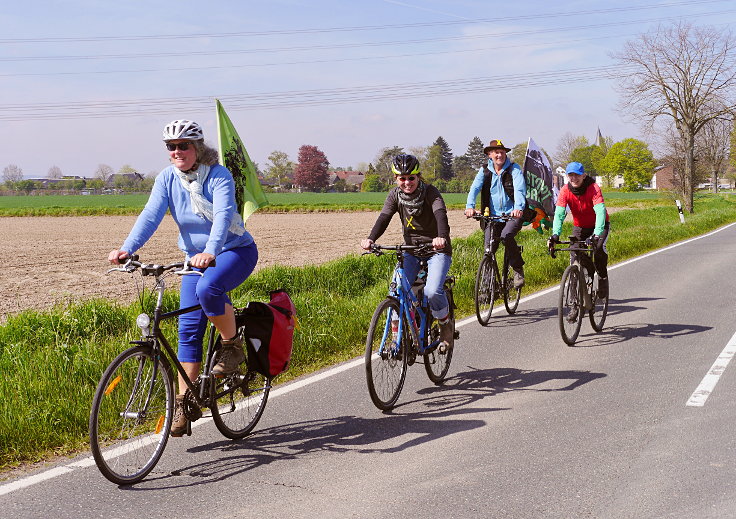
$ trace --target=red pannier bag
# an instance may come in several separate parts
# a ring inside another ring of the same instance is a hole
[[[236,322],[238,329],[242,331],[246,344],[247,353],[250,367],[266,377],[274,377],[287,369],[289,364],[293,346],[293,338],[296,314],[295,306],[285,290],[277,290],[270,293],[270,303],[254,302],[249,302],[245,308],[236,310]]]

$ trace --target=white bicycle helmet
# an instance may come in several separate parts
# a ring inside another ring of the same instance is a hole
[[[163,140],[166,141],[178,139],[195,140],[199,140],[203,139],[203,132],[201,127],[196,122],[188,120],[175,120],[166,125],[163,131]]]

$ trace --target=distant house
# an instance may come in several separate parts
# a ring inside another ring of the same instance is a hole
[[[652,189],[671,191],[676,189],[677,185],[674,168],[672,165],[667,165],[663,166],[660,166],[656,168],[650,185]]]
[[[365,173],[357,171],[352,171],[338,170],[330,173],[329,180],[330,186],[333,186],[338,179],[345,181],[346,185],[359,192],[365,179]]]

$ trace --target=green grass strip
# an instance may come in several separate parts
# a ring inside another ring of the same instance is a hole
[[[0,390],[7,397],[0,400],[0,469],[40,460],[55,454],[71,453],[86,448],[89,410],[96,384],[108,363],[139,335],[133,321],[140,311],[139,304],[123,305],[101,299],[61,305],[45,312],[27,311],[9,317],[0,329]],[[300,327],[296,334],[291,370],[278,379],[282,381],[361,355],[364,349],[365,334],[374,308],[386,294],[393,263],[391,256],[376,257],[351,255],[322,265],[301,267],[276,266],[259,271],[233,294],[235,303],[241,306],[250,300],[267,300],[269,290],[284,288],[291,294],[297,307]],[[683,226],[674,206],[619,211],[611,216],[612,230],[608,246],[611,264],[662,246],[704,233],[736,220],[736,199],[709,197],[697,201],[695,214],[687,216]],[[564,253],[554,260],[546,254],[546,237],[526,229],[518,237],[525,250],[526,294],[558,283],[568,260]],[[457,278],[455,298],[459,308],[458,317],[474,313],[472,294],[476,270],[481,256],[482,234],[476,231],[470,238],[453,240],[453,263],[451,271]],[[165,307],[172,309],[178,305],[178,294],[168,293]],[[166,329],[173,341],[176,337],[174,323]],[[563,236],[569,234],[570,226],[566,223]],[[367,393],[353,398],[368,398]]]

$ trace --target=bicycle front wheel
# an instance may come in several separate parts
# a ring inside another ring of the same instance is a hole
[[[597,274],[595,276],[595,283],[593,293],[591,297],[594,298],[594,307],[589,313],[589,317],[592,328],[597,332],[601,332],[607,316],[609,298],[607,293],[605,298],[600,298],[598,295],[598,288],[599,278]]]
[[[577,265],[569,265],[563,274],[560,288],[558,308],[559,329],[563,340],[566,344],[570,346],[574,345],[580,330],[584,311],[582,298],[580,293],[579,278],[580,273]]]
[[[365,364],[368,389],[371,399],[376,407],[382,410],[392,409],[398,399],[404,384],[407,368],[407,360],[409,348],[409,323],[399,312],[399,304],[395,299],[387,298],[378,305],[371,320],[366,343]],[[400,316],[402,320],[403,337],[399,337],[396,329]]]
[[[152,470],[160,458],[167,443],[171,426],[174,406],[174,389],[172,372],[168,361],[162,356],[154,356],[151,348],[138,346],[124,351],[106,369],[94,395],[90,417],[89,429],[91,448],[96,465],[106,478],[119,485],[127,485],[139,482]]]
[[[479,266],[476,277],[474,295],[476,314],[479,323],[484,326],[488,325],[492,313],[494,302],[496,296],[494,282],[494,258],[489,254],[484,254]]]
[[[514,287],[514,272],[508,263],[506,254],[504,254],[503,275],[503,290],[504,304],[508,314],[514,314],[520,301],[521,287],[517,288]]]
[[[449,370],[453,352],[454,346],[442,351],[438,348],[431,352],[424,354],[424,363],[426,372],[430,380],[437,385],[441,384],[444,380]],[[452,324],[452,331],[454,337],[455,329],[454,302],[452,293],[452,289],[446,286],[445,289],[449,305],[449,317]],[[430,335],[430,341],[439,340],[439,324],[434,320]]]

